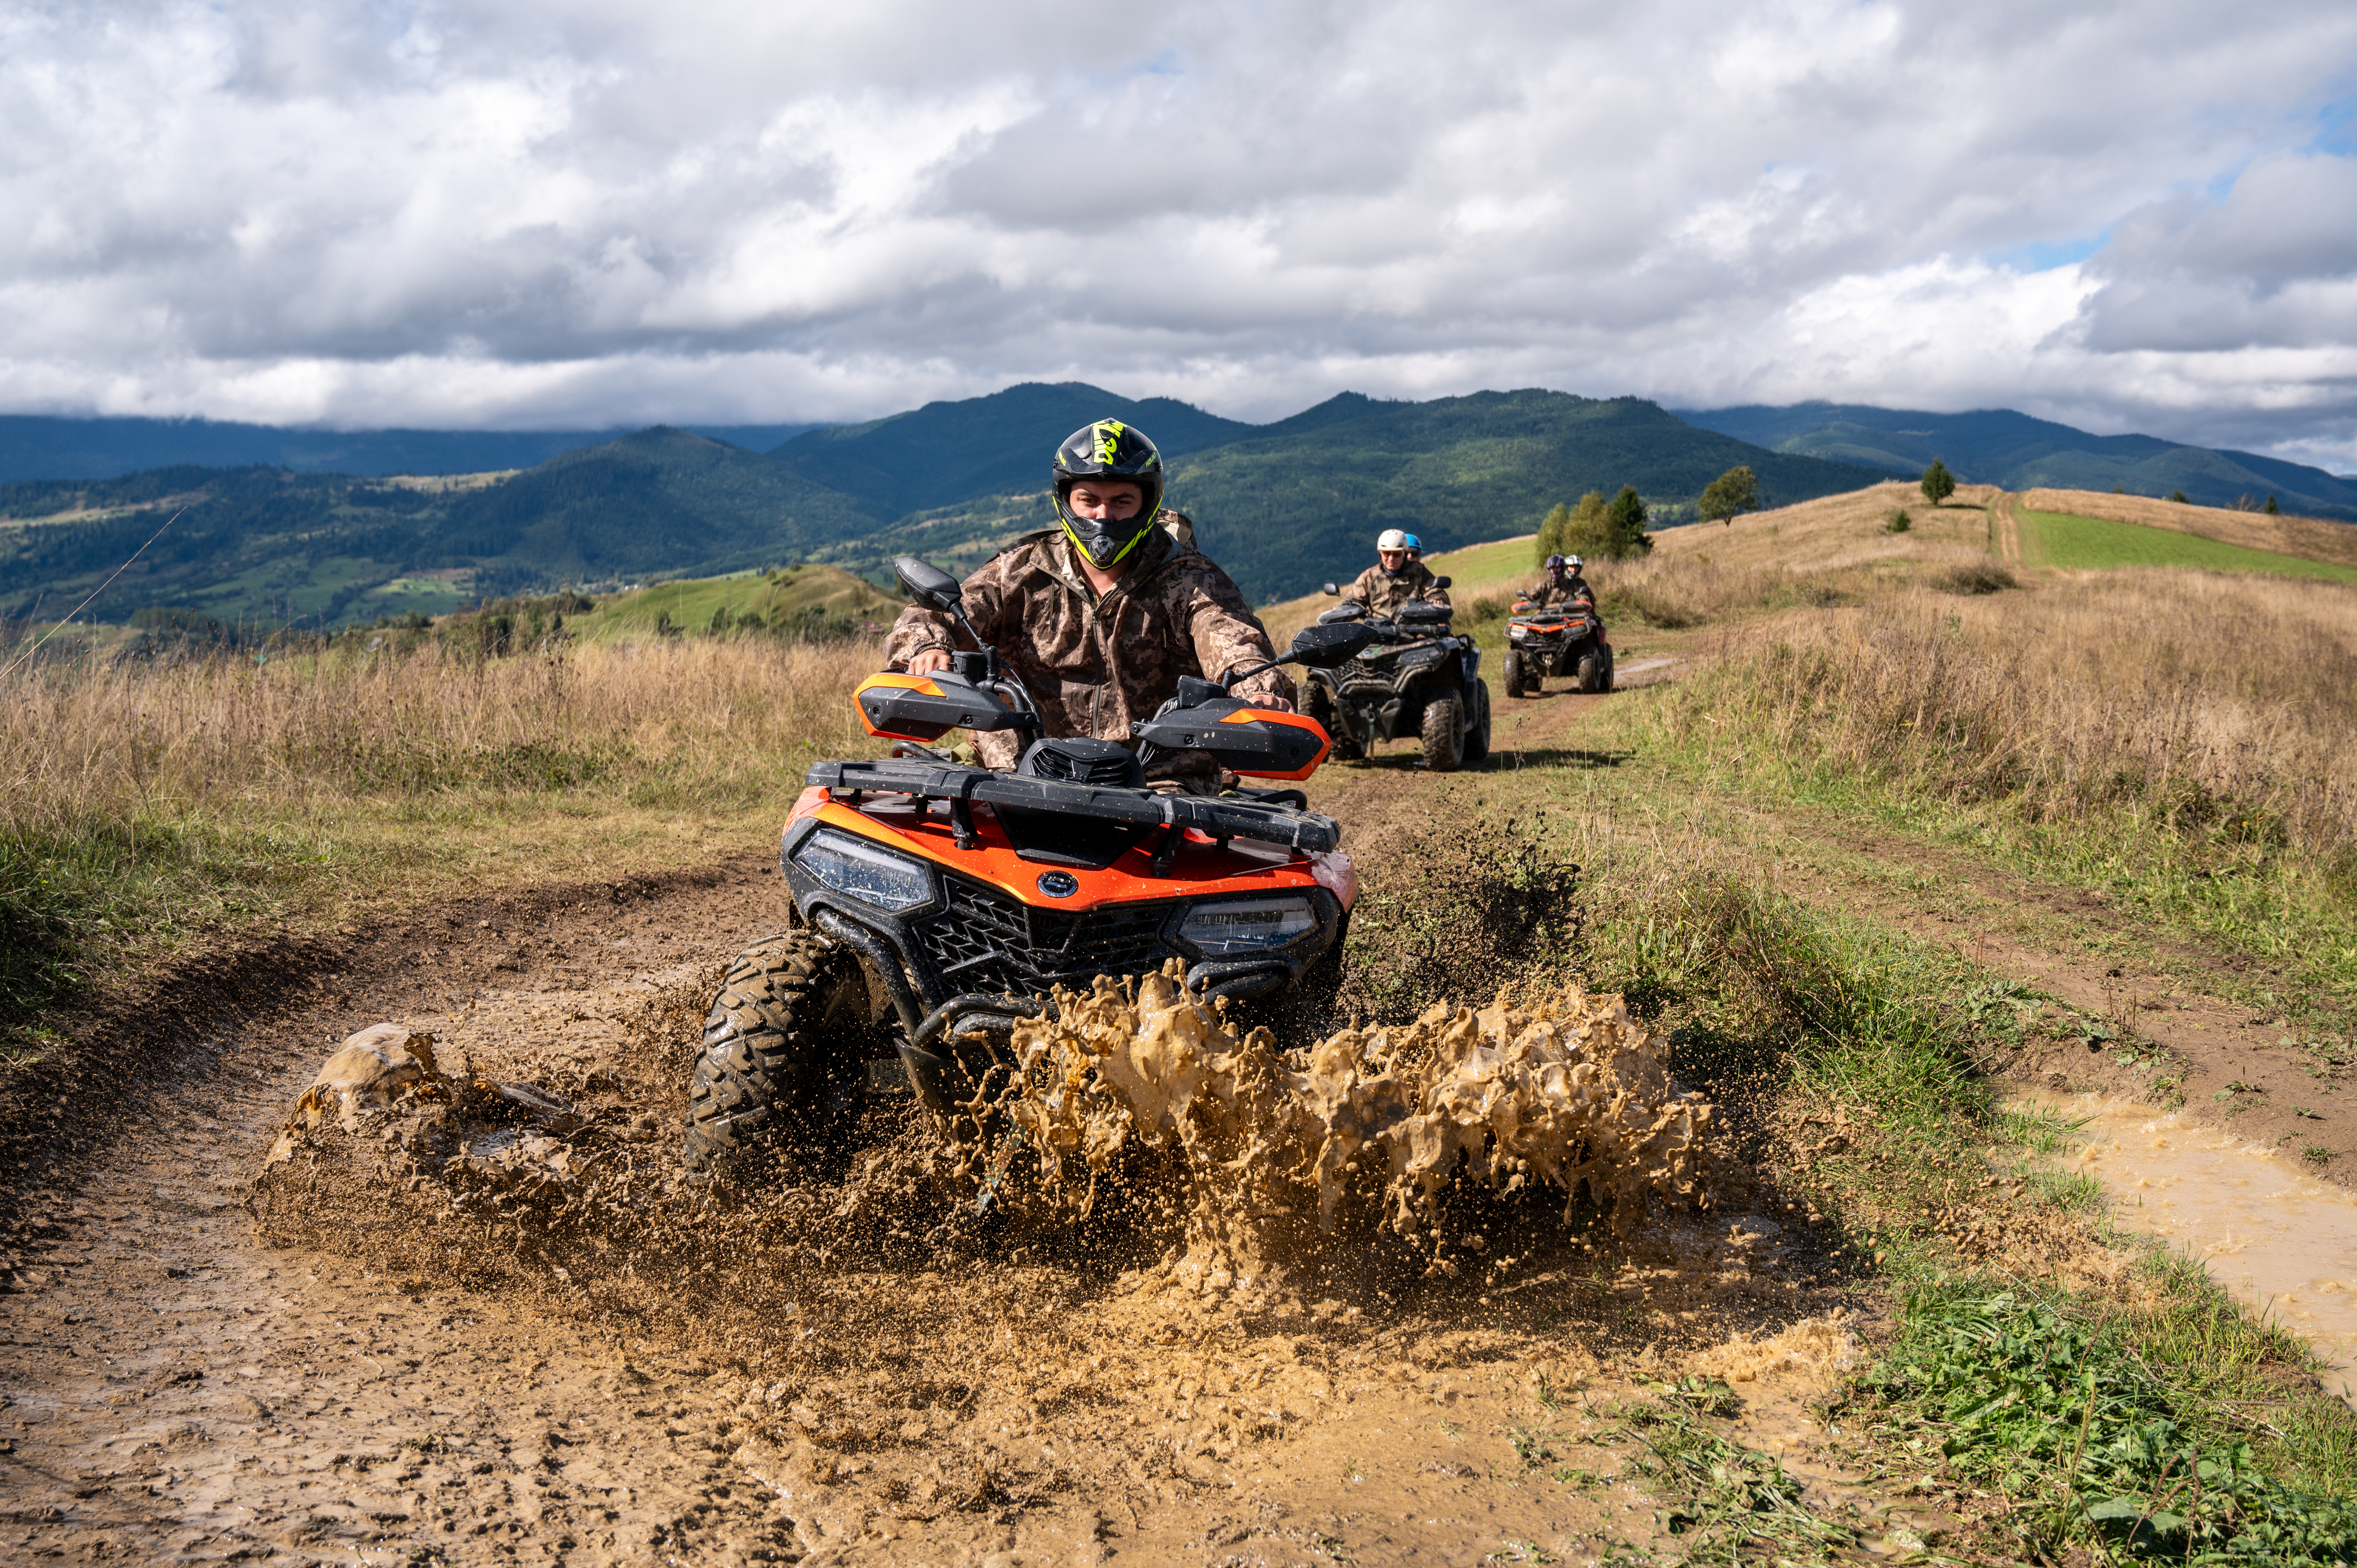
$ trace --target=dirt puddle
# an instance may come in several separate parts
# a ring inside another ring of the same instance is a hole
[[[749,1193],[704,1192],[675,1181],[682,1089],[720,966],[775,916],[772,887],[750,875],[610,907],[589,903],[425,922],[384,977],[172,1050],[177,1077],[123,1102],[120,1139],[96,1167],[25,1193],[26,1247],[0,1273],[0,1555],[41,1561],[961,1563],[1587,1561],[1688,1546],[1665,1532],[1682,1497],[1662,1478],[1627,1413],[1684,1377],[1727,1379],[1741,1413],[1712,1420],[1735,1441],[1787,1457],[1821,1514],[1846,1503],[1805,1401],[1858,1362],[1854,1302],[1801,1232],[1737,1203],[1703,1210],[1682,1189],[1690,1128],[1606,998],[1540,998],[1520,1009],[1363,1030],[1324,1052],[1221,1039],[1174,1015],[1147,1042],[1087,1007],[1031,1042],[1065,1091],[1006,1108],[1032,1151],[1056,1149],[1062,1176],[1027,1173],[1038,1198],[980,1231],[957,1219],[886,1115],[851,1171]],[[395,1022],[464,1092],[455,1142],[422,1138],[436,1108],[315,1099],[317,1146],[266,1166],[291,1112],[340,1043]],[[1512,1138],[1481,1179],[1426,1185],[1460,1133],[1512,1111]],[[1148,1165],[1194,1151],[1205,1162],[1157,1208],[1102,1153],[1116,1132]],[[1636,1176],[1656,1201],[1566,1211],[1568,1176],[1608,1190]],[[1217,1222],[1234,1197],[1268,1208],[1252,1235]],[[1258,1096],[1285,1112],[1286,1135],[1235,1112]],[[1332,1195],[1339,1231],[1317,1251],[1320,1205]],[[1584,1086],[1580,1109],[1530,1082]],[[1385,1213],[1414,1223],[1415,1241],[1373,1225]],[[1617,1093],[1652,1115],[1606,1116]]]
[[[2061,1168],[2095,1176],[2112,1199],[2119,1223],[2161,1235],[2205,1263],[2213,1278],[2241,1301],[2307,1337],[2332,1366],[2324,1382],[2343,1398],[2357,1401],[2357,1195],[2319,1180],[2278,1154],[2177,1112],[2101,1094],[2061,1095],[2038,1091],[2015,1102],[2083,1124],[2083,1145],[2060,1161]]]

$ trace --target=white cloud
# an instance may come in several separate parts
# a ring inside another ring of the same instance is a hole
[[[1826,397],[1942,407],[2011,404],[2083,423],[2357,459],[2357,160],[2315,146],[2319,113],[2357,88],[2357,13],[2341,0],[2083,6],[1835,0],[1427,4],[1189,0],[1115,9],[1068,1],[730,6],[399,1],[51,4],[0,16],[0,406],[366,424],[497,424],[856,417],[1031,378],[1080,377],[1264,418],[1343,389],[1417,395],[1526,384],[1699,403]],[[2040,273],[1989,260],[2109,232],[2090,258]]]

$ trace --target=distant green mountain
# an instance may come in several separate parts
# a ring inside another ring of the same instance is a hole
[[[1405,403],[1345,394],[1272,425],[1243,425],[1166,399],[1130,400],[1079,383],[1021,385],[987,397],[933,404],[867,424],[808,432],[766,453],[663,426],[564,454],[497,481],[381,480],[272,468],[174,468],[110,479],[0,484],[0,615],[59,614],[138,549],[173,508],[188,510],[91,612],[118,622],[148,607],[197,612],[228,623],[333,625],[553,585],[715,575],[791,562],[826,562],[885,581],[892,554],[909,552],[965,567],[1013,536],[1054,521],[1044,496],[1055,448],[1073,428],[1107,414],[1137,423],[1170,458],[1170,501],[1197,518],[1202,542],[1257,601],[1297,594],[1364,565],[1380,529],[1408,527],[1438,550],[1529,532],[1555,503],[1631,483],[1654,501],[1687,502],[1725,468],[1749,463],[1770,505],[1858,488],[1875,474],[1810,456],[1778,454],[1678,421],[1651,403],[1525,391]]]
[[[1348,393],[1238,440],[1196,453],[1174,464],[1173,501],[1199,521],[1200,541],[1254,596],[1294,595],[1372,563],[1375,534],[1393,526],[1416,532],[1431,550],[1446,550],[1533,531],[1553,504],[1630,484],[1653,501],[1689,501],[1727,467],[1749,464],[1758,472],[1763,505],[1780,505],[1859,488],[1873,478],[1856,467],[1807,456],[1782,456],[1686,424],[1644,399],[1596,400],[1531,389],[1414,403],[1387,403]]]
[[[2229,507],[2244,497],[2276,495],[2283,510],[2306,515],[2357,521],[2357,480],[2261,455],[2187,446],[2141,435],[2101,436],[2006,409],[1946,414],[1821,403],[1776,407],[1758,405],[1677,413],[1687,423],[1784,453],[1812,456],[1914,477],[1936,456],[1962,479],[2019,490],[2039,487],[2102,490],[2165,497],[2181,489],[2196,504]]]
[[[1168,458],[1262,433],[1259,427],[1224,419],[1170,399],[1129,400],[1083,383],[1024,383],[985,397],[934,403],[865,424],[816,429],[780,446],[771,455],[780,465],[807,479],[845,493],[888,518],[1039,489],[1045,484],[1057,446],[1071,432],[1099,418],[1118,418],[1145,429]]]
[[[257,464],[357,476],[446,475],[527,468],[574,449],[600,444],[628,434],[624,429],[506,432],[397,429],[339,431],[204,420],[0,414],[0,481],[94,480],[179,465],[229,467]],[[697,425],[696,432],[759,451],[809,429],[809,424]]]

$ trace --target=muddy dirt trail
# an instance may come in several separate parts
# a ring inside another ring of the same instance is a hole
[[[1806,1458],[1815,1441],[1800,1402],[1855,1354],[1843,1298],[1800,1233],[1761,1215],[1690,1216],[1623,1242],[1560,1235],[1453,1279],[1310,1271],[1254,1303],[1178,1300],[1136,1238],[925,1237],[888,1191],[856,1244],[834,1245],[824,1211],[726,1213],[679,1197],[644,1272],[600,1236],[574,1233],[565,1252],[496,1195],[472,1210],[412,1178],[325,1193],[310,1245],[286,1240],[306,1189],[282,1179],[269,1240],[253,1185],[296,1100],[339,1040],[385,1019],[433,1036],[444,1067],[461,1075],[526,1069],[597,1128],[608,1170],[675,1157],[677,1092],[715,978],[731,952],[781,921],[775,863],[758,854],[638,884],[554,886],[430,910],[333,944],[246,955],[218,1025],[193,1028],[167,1004],[113,1034],[125,1066],[104,1107],[60,1106],[60,1122],[101,1131],[16,1193],[0,1315],[0,1550],[12,1561],[1079,1563],[1357,1563],[1594,1558],[1654,1538],[1658,1510],[1613,1403],[1645,1380],[1693,1370],[1734,1378],[1747,1401],[1738,1436],[1789,1458],[1833,1509],[1848,1494]],[[1437,781],[1390,756],[1339,776],[1321,801],[1361,844],[1424,811]],[[1499,746],[1534,757],[1558,747],[1591,699],[1559,697],[1501,710]]]

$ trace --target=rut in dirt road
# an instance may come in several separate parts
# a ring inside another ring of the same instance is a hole
[[[386,1552],[457,1561],[830,1561],[1091,1560],[1105,1548],[1187,1561],[1245,1541],[1265,1561],[1313,1561],[1352,1510],[1376,1507],[1393,1522],[1361,1559],[1407,1561],[1515,1534],[1566,1540],[1643,1534],[1642,1514],[1611,1499],[1502,1487],[1471,1467],[1425,1461],[1435,1403],[1486,1431],[1542,1391],[1562,1410],[1564,1454],[1578,1456],[1588,1391],[1609,1389],[1595,1351],[1753,1325],[1764,1338],[1709,1366],[1824,1369],[1849,1354],[1844,1331],[1804,1320],[1839,1306],[1771,1220],[1689,1222],[1617,1252],[1571,1233],[1509,1274],[1364,1280],[1363,1305],[1304,1299],[1266,1316],[1106,1294],[1112,1273],[1152,1265],[1054,1232],[927,1240],[906,1225],[931,1199],[884,1192],[799,1299],[759,1298],[765,1362],[642,1293],[608,1292],[550,1262],[529,1214],[409,1212],[477,1237],[471,1277],[385,1266],[395,1249],[274,1249],[257,1242],[239,1201],[320,1058],[349,1032],[389,1016],[432,1034],[452,1070],[524,1075],[604,1125],[613,1160],[668,1157],[677,1116],[645,1112],[654,1084],[682,1082],[704,999],[728,954],[781,917],[780,885],[763,859],[744,859],[632,893],[582,886],[436,911],[359,943],[361,963],[314,972],[319,1000],[163,1047],[171,1064],[84,1119],[87,1162],[22,1189],[27,1229],[11,1261],[0,1541],[25,1557],[337,1560]],[[1368,768],[1338,793],[1353,822],[1416,815],[1430,779]],[[1514,1303],[1569,1271],[1595,1283],[1577,1324],[1540,1328]],[[813,1192],[782,1195],[766,1223],[798,1242],[827,1234]],[[757,1255],[707,1286],[712,1300],[775,1287]],[[1551,701],[1547,731],[1574,715]]]

